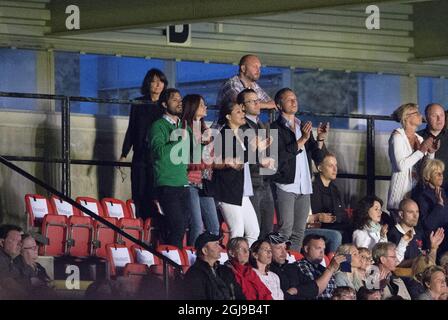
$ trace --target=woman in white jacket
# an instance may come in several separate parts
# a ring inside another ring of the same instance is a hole
[[[410,196],[410,192],[417,183],[419,162],[424,156],[429,155],[430,159],[434,157],[434,152],[439,148],[433,137],[429,137],[425,140],[415,132],[422,123],[422,116],[416,104],[412,103],[407,103],[396,109],[392,115],[395,120],[401,123],[402,127],[394,130],[391,135],[389,141],[389,156],[391,164],[392,173],[391,180],[388,192],[388,198],[387,207],[393,218],[396,219],[400,201]]]
[[[355,230],[353,233],[353,244],[357,247],[363,247],[372,250],[375,245],[379,242],[388,242],[387,236],[388,224],[380,225],[381,220],[383,201],[379,198],[375,196],[367,196],[362,199],[359,202],[353,216]]]

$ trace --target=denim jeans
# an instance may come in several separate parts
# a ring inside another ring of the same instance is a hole
[[[217,235],[219,234],[219,222],[215,202],[213,197],[208,197],[203,195],[201,190],[190,185],[187,189],[188,190],[187,201],[187,210],[189,218],[189,232],[188,245],[193,246],[196,239],[204,230],[205,225],[205,230]]]
[[[259,239],[263,239],[267,234],[273,231],[274,204],[274,201],[270,184],[266,182],[263,186],[253,187],[254,195],[250,197],[253,207],[257,215],[260,231]]]
[[[339,246],[341,245],[342,241],[342,234],[337,230],[329,229],[313,228],[311,229],[306,229],[305,232],[305,237],[310,234],[314,234],[318,235],[323,236],[326,238],[326,253],[330,253],[331,252],[335,253]]]

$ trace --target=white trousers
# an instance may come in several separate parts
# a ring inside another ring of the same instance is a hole
[[[249,243],[249,246],[251,246],[253,242],[257,240],[260,232],[257,216],[249,197],[244,196],[242,202],[241,206],[230,204],[223,202],[219,202],[219,207],[220,205],[223,217],[229,228],[231,238],[238,237],[246,237]]]

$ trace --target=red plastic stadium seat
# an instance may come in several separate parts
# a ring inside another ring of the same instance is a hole
[[[42,235],[48,239],[48,242],[39,248],[39,255],[48,256],[60,256],[64,255],[66,251],[67,237],[67,218],[64,216],[52,215],[48,215],[44,216],[42,223]]]
[[[45,197],[41,195],[35,194],[25,194],[25,203],[27,218],[27,222],[29,227],[34,227],[32,226],[40,225],[45,215],[50,214],[54,214],[53,208],[49,200]]]
[[[67,202],[53,195],[50,200],[51,203],[54,208],[54,211],[56,215],[60,215],[68,217],[73,216],[80,216],[81,214],[79,210]]]
[[[154,256],[151,252],[148,251],[143,249],[136,245],[135,245],[131,247],[131,253],[135,262],[140,264],[144,264],[148,266],[149,267],[153,265],[161,264],[161,263],[158,257]]]
[[[88,197],[76,197],[76,202],[80,204],[94,213],[102,217],[105,217],[103,208],[98,200],[94,198]],[[87,216],[89,216],[88,215],[82,212],[82,215]]]
[[[109,263],[110,273],[112,277],[122,274],[121,270],[122,271],[128,263],[132,263],[134,262],[129,250],[130,249],[125,246],[117,244],[106,244],[107,259]]]
[[[118,223],[118,227],[130,235],[139,240],[143,240],[143,227],[141,219],[121,218]],[[117,243],[120,243],[125,245],[130,248],[134,243],[128,239],[120,235],[118,235]]]
[[[107,257],[106,246],[109,244],[114,244],[116,240],[116,232],[98,221],[94,221],[93,225],[94,225],[95,252],[94,255],[98,257],[105,258]],[[104,218],[109,222],[117,226],[117,218]]]
[[[302,260],[304,258],[302,254],[300,252],[292,250],[288,250],[288,255],[287,259],[289,263],[291,263]]]
[[[131,218],[137,219],[136,210],[135,204],[134,203],[132,199],[128,199],[126,202],[127,209],[131,216]]]
[[[143,240],[147,243],[151,243],[152,237],[152,233],[153,229],[152,222],[151,218],[147,218],[145,222],[144,223],[144,236]]]
[[[131,217],[130,213],[129,213],[125,203],[121,200],[113,198],[103,198],[101,201],[106,217],[113,217],[118,219],[125,218],[131,218]]]
[[[123,276],[127,276],[136,275],[144,276],[148,274],[149,274],[149,268],[146,264],[132,263],[128,263],[124,268],[123,272]]]
[[[68,220],[68,227],[69,233],[68,237],[67,254],[72,256],[79,257],[86,257],[90,256],[93,250],[93,226],[91,218],[87,217],[77,216],[71,216]]]
[[[169,245],[160,245],[157,247],[157,251],[169,258],[178,264],[184,266],[189,266],[188,259],[187,253],[175,246]]]
[[[196,251],[194,247],[188,246],[189,247],[184,247],[183,250],[187,256],[188,261],[188,265],[191,266],[195,263],[197,257],[196,255]]]

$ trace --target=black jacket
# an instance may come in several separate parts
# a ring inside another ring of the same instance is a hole
[[[440,148],[436,151],[435,156],[435,158],[441,160],[446,164],[448,164],[448,130],[445,129],[441,131],[437,137],[434,137],[429,131],[427,126],[426,128],[417,132],[417,133],[425,139],[429,137],[430,136],[440,139]],[[448,187],[448,170],[444,170],[444,186],[446,192],[448,190],[447,185]]]
[[[164,111],[163,107],[156,103],[150,103],[152,104],[132,105],[129,118],[129,122],[122,148],[121,156],[126,157],[132,147],[134,153],[133,158],[133,162],[140,162],[147,161],[149,152],[147,145],[147,135],[151,125],[163,115]],[[145,96],[135,99],[138,100],[151,100],[149,96]]]
[[[244,189],[244,169],[240,170],[236,170],[232,168],[227,168],[223,169],[218,169],[213,171],[212,183],[215,200],[227,203],[241,206]],[[223,162],[226,157],[225,148],[227,143],[231,146],[233,146],[233,158],[238,158],[243,162],[247,160],[247,142],[245,145],[246,151],[244,151],[241,145],[232,133],[232,142],[227,142],[225,131],[230,132],[231,128],[226,125],[221,129],[220,133],[222,145],[222,148],[219,149],[215,143],[215,159],[221,158]]]
[[[417,257],[421,254],[422,245],[423,243],[423,239],[422,234],[418,228],[414,228],[416,233],[410,242],[409,242],[404,255],[404,260],[413,259]],[[388,241],[398,245],[403,235],[395,225],[393,228],[389,229],[387,235]]]
[[[420,213],[418,225],[418,228],[423,231],[424,248],[428,250],[430,245],[429,238],[430,233],[440,227],[444,228],[446,233],[448,230],[448,200],[444,195],[444,207],[437,203],[437,199],[434,190],[428,186],[420,182],[412,192],[412,198],[418,205]],[[439,249],[439,253],[443,253],[448,247],[448,237],[445,237]]]
[[[197,300],[230,300],[230,293],[226,284],[217,273],[215,269],[212,269],[208,263],[199,258],[195,262],[189,269],[186,274],[184,280],[184,295],[186,299]]]
[[[217,273],[226,284],[229,289],[230,293],[231,300],[247,300],[246,297],[243,292],[241,287],[238,283],[235,278],[235,276],[230,266],[229,267],[229,262],[227,262],[222,265],[219,265],[217,269]]]
[[[313,193],[311,196],[311,206],[313,214],[318,213],[331,213],[337,217],[335,223],[328,224],[324,223],[322,224],[322,228],[331,229],[341,230],[345,230],[350,223],[349,219],[345,210],[345,206],[341,195],[335,183],[331,182],[328,187],[324,186],[320,177],[320,175],[317,175],[313,183]]]
[[[302,149],[298,150],[297,140],[293,131],[286,126],[286,120],[281,114],[276,121],[271,126],[271,130],[278,129],[278,171],[272,176],[272,180],[277,183],[286,184],[294,183],[296,166],[296,155],[303,151]],[[323,158],[327,151],[325,145],[319,150],[318,143],[314,138],[312,132],[310,137],[305,144],[310,171],[312,170],[311,160],[314,160],[315,163],[319,163]]]
[[[270,176],[266,176],[260,175],[260,168],[258,156],[258,152],[256,155],[257,164],[250,164],[250,169],[251,177],[253,188],[263,187],[267,181],[265,183],[265,179]],[[255,130],[255,131],[258,136],[258,129],[266,129],[266,126],[260,122],[256,123],[246,117],[246,124],[240,128],[244,131],[251,129]],[[260,138],[264,139],[267,137],[261,137]]]
[[[318,287],[315,281],[309,279],[299,272],[299,270],[296,264],[292,264],[287,262],[281,265],[273,261],[270,266],[270,270],[279,276],[280,280],[280,284],[281,288],[284,293],[285,300],[302,300],[315,299],[318,294]],[[291,295],[286,291],[291,288],[296,288],[299,293],[296,295]]]

